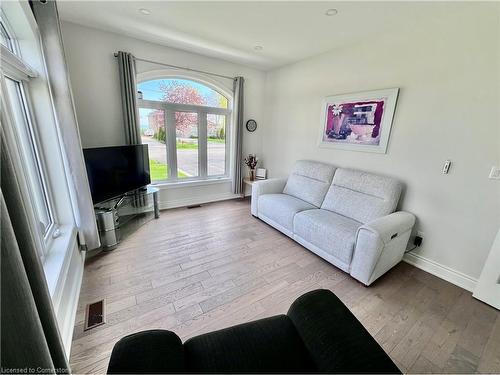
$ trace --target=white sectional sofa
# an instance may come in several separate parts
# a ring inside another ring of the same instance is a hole
[[[252,187],[251,210],[252,214],[290,237],[308,249],[349,274],[364,284],[369,285],[399,262],[403,257],[415,220],[414,215],[403,211],[395,212],[401,193],[402,185],[394,179],[357,170],[340,168],[324,163],[303,160],[297,161],[290,176],[286,179],[271,179],[255,182]]]

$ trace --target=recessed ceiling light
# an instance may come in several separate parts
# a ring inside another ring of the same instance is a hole
[[[139,12],[145,15],[150,15],[151,13],[151,11],[145,8],[141,8],[140,10],[139,8]]]
[[[254,48],[254,50],[258,51],[262,51],[263,50],[263,46],[259,45],[255,45]]]
[[[332,8],[327,10],[325,12],[326,17],[327,16],[333,16],[337,14],[339,10]]]

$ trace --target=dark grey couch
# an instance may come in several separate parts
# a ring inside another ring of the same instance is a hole
[[[400,373],[399,369],[349,310],[330,290],[315,290],[300,297],[292,305],[286,315],[281,315],[243,324],[191,338],[183,344],[178,336],[173,332],[164,330],[154,330],[141,332],[124,337],[114,346],[107,373],[183,373],[187,372],[208,373],[311,373],[319,372],[336,373]]]

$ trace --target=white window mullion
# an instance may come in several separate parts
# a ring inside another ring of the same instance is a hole
[[[153,108],[158,109],[162,108],[165,104],[168,104],[169,109],[182,112],[196,112],[200,110],[200,105],[182,104],[177,103],[163,102],[152,100],[142,99],[138,99],[138,102],[141,107]],[[202,106],[203,110],[211,113],[223,115],[231,115],[231,109],[220,108],[216,107]]]
[[[231,175],[230,171],[231,159],[230,154],[231,156],[231,147],[230,149],[231,143],[232,130],[231,123],[231,117],[233,116],[226,115],[225,118],[225,175]]]
[[[176,139],[176,135],[175,112],[172,110],[167,110],[165,105],[166,121],[165,125],[166,129],[166,139],[167,151],[168,179],[177,179],[178,176],[177,171],[177,160]]]
[[[198,155],[199,175],[202,179],[207,177],[207,116],[207,112],[203,112],[199,111],[198,114]]]

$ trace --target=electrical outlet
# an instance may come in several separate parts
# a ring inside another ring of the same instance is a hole
[[[417,233],[413,240],[413,244],[417,247],[420,247],[422,244],[424,236],[422,235],[425,234],[421,231],[417,231]]]
[[[411,236],[408,242],[405,252],[406,253],[410,252],[416,249],[422,245],[424,234],[425,233],[421,231],[417,231]]]

